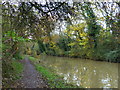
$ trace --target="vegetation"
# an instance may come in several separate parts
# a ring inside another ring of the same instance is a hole
[[[4,75],[3,84],[3,88],[10,88],[12,84],[13,82],[14,84],[14,81],[21,78],[20,74],[22,73],[23,69],[23,64],[18,61],[14,59],[9,66],[4,66],[3,67],[2,71],[3,69],[3,77]],[[8,68],[9,67],[9,70]],[[6,73],[6,71],[7,71],[7,72]]]
[[[9,2],[2,2],[2,20],[0,20],[0,24],[2,21],[2,59],[3,71],[2,69],[3,75],[3,81],[7,78],[11,79],[10,78],[10,73],[8,72],[12,72],[17,71],[12,68],[16,67],[12,64],[15,60],[17,61],[21,60],[23,55],[26,54],[33,56],[41,55],[43,54],[59,56],[76,57],[82,58],[86,58],[96,60],[115,62],[120,62],[120,7],[120,2],[112,2],[108,3],[104,2],[70,2],[72,3],[64,2],[47,2],[47,1],[42,3],[40,2],[19,2],[19,0],[15,2],[11,0],[7,1]],[[39,67],[37,68],[41,68],[43,67]],[[20,70],[19,67],[18,70]]]

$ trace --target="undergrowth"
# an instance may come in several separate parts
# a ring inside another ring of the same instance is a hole
[[[3,75],[2,73],[3,78],[2,83],[3,88],[10,88],[11,84],[15,82],[14,81],[21,78],[20,74],[23,70],[23,64],[21,63],[17,60],[13,59],[11,63],[9,64],[4,65],[2,68],[4,69],[2,71]],[[5,65],[10,65],[8,66]],[[8,69],[8,67],[9,67],[9,68]]]

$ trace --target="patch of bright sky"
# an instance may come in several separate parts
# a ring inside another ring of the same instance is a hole
[[[100,9],[97,9],[95,8],[95,5],[92,5],[93,11],[94,13],[98,19],[97,19],[97,24],[102,26],[103,28],[106,28],[108,26],[106,25],[105,17],[104,16],[106,16],[105,12],[102,13]],[[112,13],[113,16],[115,16],[117,12],[118,13],[120,11],[119,8],[117,6],[116,3],[111,3],[113,1],[111,0],[111,2],[109,2],[109,4],[107,3],[107,5],[109,8],[107,8],[109,14],[111,10],[114,10],[114,12]],[[77,19],[77,20],[72,21],[73,22],[73,24],[78,24],[78,23],[81,23],[84,22],[84,20],[82,20],[82,16],[79,15],[80,18]],[[62,28],[64,28],[64,31],[66,29],[65,21],[64,24],[62,24]],[[70,16],[71,18],[73,18]],[[102,18],[104,18],[102,19]],[[113,5],[113,6],[112,5]],[[69,15],[68,16],[69,16]],[[77,17],[77,16],[76,16]],[[81,19],[80,18],[81,18]],[[116,20],[115,21],[116,21]],[[62,22],[63,23],[63,22]]]
[[[99,2],[97,1],[102,2],[114,2],[112,1],[116,2],[114,1],[118,2],[120,0],[2,0],[2,2],[6,1],[4,2],[8,1],[17,2],[40,2],[44,4],[46,1],[51,2],[69,2],[67,3],[76,2],[84,2],[82,1],[87,2]]]
[[[66,29],[67,25],[66,21],[58,21],[55,23],[55,27],[56,26],[54,31],[52,33],[60,34],[61,32],[59,31],[62,31]]]
[[[30,1],[28,2],[34,2],[34,1],[42,4],[46,4],[47,1],[48,3],[51,2],[67,2],[69,6],[71,6],[72,7],[75,0],[4,0],[1,2],[4,2],[9,1],[11,4],[15,4],[17,7],[19,1],[20,2],[24,2],[22,1],[26,2]],[[60,29],[62,31],[66,29],[67,23],[64,21],[60,22],[57,22],[55,23],[61,26],[60,28],[59,26],[55,28],[55,33],[58,33],[59,30],[57,29]],[[106,14],[104,13],[102,14],[101,11],[96,9],[94,4],[93,6],[92,4],[93,10],[94,12],[97,17],[104,17],[103,14]],[[97,20],[98,24],[102,26],[104,27],[102,28],[106,28],[106,25],[105,20]],[[79,19],[79,17],[81,18],[83,16],[80,16],[79,15],[78,19],[74,20],[76,21],[71,21],[74,23],[72,24],[82,23],[83,20]],[[110,10],[113,8],[114,9],[116,5],[113,5],[113,7],[111,7],[112,4],[108,4],[110,5],[109,8],[110,6],[109,11]],[[119,9],[115,9],[116,11],[114,12],[119,12]],[[109,0],[109,2],[112,2],[114,0]],[[69,14],[68,16],[72,19],[72,18]],[[113,13],[114,16],[116,13]]]
[[[96,17],[98,18],[99,20],[97,20],[97,24],[102,26],[103,28],[106,28],[106,22],[105,22],[105,19],[102,12],[100,11],[100,9],[96,9],[96,6],[94,4],[92,6],[93,11]],[[101,19],[103,17],[103,19]],[[103,20],[104,19],[104,20]]]

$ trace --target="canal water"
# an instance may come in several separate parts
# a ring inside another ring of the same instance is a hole
[[[81,86],[85,88],[118,88],[118,63],[114,63],[106,62],[96,61],[84,59],[76,58],[61,57],[51,56],[43,56],[41,59],[47,67],[53,69],[56,73],[57,74],[63,76],[65,81],[68,83],[71,83],[75,85]]]

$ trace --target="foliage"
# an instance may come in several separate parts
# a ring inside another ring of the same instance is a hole
[[[10,63],[12,64],[6,64],[9,66],[6,66],[3,60],[3,64],[2,69],[3,67],[2,72],[2,76],[4,77],[3,80],[2,85],[3,83],[3,88],[10,88],[10,87],[14,81],[21,78],[20,74],[22,73],[23,69],[23,64],[21,63],[17,60],[13,59],[14,60]]]
[[[115,51],[110,51],[110,52],[105,54],[106,58],[106,60],[110,61],[111,62],[120,62],[118,60],[120,57],[120,50],[113,50]]]

